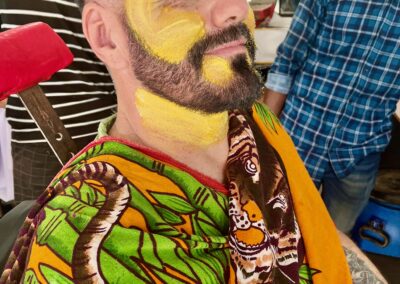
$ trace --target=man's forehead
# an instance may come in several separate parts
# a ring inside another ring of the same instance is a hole
[[[180,7],[184,7],[184,8],[188,7],[192,7],[197,4],[200,0],[148,0],[149,2],[154,4],[156,6],[161,6],[159,7],[165,6]],[[81,9],[82,8],[84,4],[93,1],[91,0],[75,0],[75,1]],[[97,0],[101,2],[106,2],[114,5],[120,2],[121,4],[125,1],[122,0],[118,1],[110,0]]]
[[[185,8],[189,7],[193,7],[199,0],[148,0],[151,1],[158,6],[164,6],[177,7],[181,7]]]

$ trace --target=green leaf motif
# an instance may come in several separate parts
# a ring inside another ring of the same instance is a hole
[[[120,259],[114,257],[107,252],[103,250],[100,254],[100,262],[101,270],[105,278],[108,279],[107,283],[122,283],[120,284],[129,283],[150,283],[150,280],[142,270],[142,268],[137,264],[133,262],[130,263],[129,267],[122,265]]]
[[[267,128],[267,129],[271,130],[272,129],[276,134],[277,132],[277,130],[275,124],[280,124],[279,120],[272,111],[267,108],[268,107],[259,103],[255,103],[255,106],[254,104],[257,113],[259,114],[261,119]]]
[[[75,198],[86,204],[97,208],[101,208],[105,201],[105,196],[100,192],[88,184],[84,182],[79,189],[74,186],[68,186],[65,190],[65,195],[68,196]]]
[[[142,192],[141,192],[133,186],[129,184],[129,188],[131,193],[131,206],[136,209],[140,211],[145,217],[147,221],[151,231],[154,233],[161,233],[165,236],[175,237],[181,234],[171,225],[166,223],[166,222],[159,213],[154,206],[149,200],[149,199],[144,196]]]
[[[79,198],[79,190],[74,186],[68,186],[65,190],[65,195],[70,196],[75,198]]]
[[[40,284],[40,282],[38,280],[36,275],[32,269],[30,269],[25,272],[24,278],[22,282],[24,283],[35,284]]]
[[[78,231],[83,231],[84,229],[95,215],[96,215],[99,209],[82,202],[73,197],[60,195],[50,201],[46,207],[54,209],[59,209],[68,214],[68,221],[71,222]]]
[[[179,271],[188,277],[194,278],[194,274],[188,265],[181,257],[177,255],[177,251],[182,249],[178,247],[176,242],[166,237],[159,235],[152,236],[137,229],[129,229],[123,228],[117,225],[113,229],[110,235],[104,243],[105,250],[110,253],[107,261],[102,262],[102,269],[109,271],[111,279],[115,276],[116,269],[122,269],[118,275],[122,275],[124,267],[127,267],[139,277],[148,277],[142,273],[142,268],[139,264],[146,266],[150,270],[156,273],[156,271],[163,271],[165,266],[173,268],[179,268]],[[126,281],[121,283],[148,283],[151,281]],[[176,283],[174,282],[165,282],[168,283]],[[183,252],[186,257],[189,257]]]
[[[60,209],[54,210],[45,206],[45,218],[39,225],[37,231],[37,240],[38,244],[42,245],[46,245],[53,249],[64,261],[71,263],[74,246],[78,237],[77,233],[70,225],[66,219],[67,214]]]
[[[180,258],[185,260],[185,262],[189,264],[190,267],[192,267],[197,279],[198,279],[199,281],[195,283],[205,283],[199,280],[201,280],[202,279],[211,279],[209,283],[220,283],[219,278],[218,280],[218,275],[210,269],[209,268],[207,264],[201,259],[197,259],[197,258],[186,255],[182,249],[178,249],[177,252]]]
[[[201,211],[198,212],[198,217],[193,220],[196,222],[198,222],[198,224],[202,231],[204,235],[209,236],[222,236],[221,232],[218,230],[216,226],[208,216]]]
[[[312,277],[316,274],[320,273],[320,271],[316,269],[310,268],[307,264],[303,264],[300,268],[299,270],[300,284],[312,284],[313,282]]]
[[[60,224],[64,223],[66,218],[67,218],[67,214],[61,210],[52,210],[48,208],[45,208],[45,211],[46,217],[41,223],[38,228],[37,241],[40,245],[46,245],[49,237],[52,234],[57,230],[60,225]]]
[[[153,274],[154,272],[158,277],[162,279],[163,283],[169,283],[180,284],[184,284],[188,282],[184,282],[172,277],[166,273],[165,273],[162,271],[157,270],[153,270]]]
[[[86,184],[87,183],[82,183],[82,185],[80,189],[81,201],[91,206],[93,206],[93,205],[96,200],[96,196],[93,189]]]
[[[176,214],[172,211],[170,210],[157,205],[154,205],[154,206],[157,211],[166,222],[172,225],[178,225],[183,223],[184,222],[183,218]]]
[[[223,275],[224,277],[226,266],[223,264],[227,262],[226,261],[225,257],[222,250],[214,250],[213,252],[221,253],[219,254],[212,254],[210,251],[206,250],[198,249],[202,246],[201,244],[195,248],[192,252],[193,257],[198,260],[200,260],[203,264],[205,266],[211,267],[217,272],[215,276],[219,278],[217,283],[225,283]],[[209,244],[203,244],[204,248],[205,247]]]
[[[152,192],[151,194],[153,198],[157,200],[157,202],[158,202],[168,208],[178,213],[185,214],[190,214],[196,211],[196,209],[189,203],[184,199],[176,195],[168,194],[163,194]]]
[[[40,265],[40,269],[42,273],[47,281],[47,283],[67,284],[72,284],[74,283],[70,278],[63,274],[45,265]]]

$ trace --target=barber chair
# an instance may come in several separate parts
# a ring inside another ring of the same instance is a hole
[[[53,74],[69,65],[73,60],[73,55],[59,36],[47,25],[43,23],[32,23],[0,33],[0,100],[5,99],[12,94],[18,93],[28,111],[40,129],[61,164],[65,164],[77,151],[75,143],[45,95],[37,83],[48,80]],[[19,230],[35,201],[24,201],[11,210],[13,203],[0,203],[0,275]]]

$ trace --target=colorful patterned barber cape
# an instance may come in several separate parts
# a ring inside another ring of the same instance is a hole
[[[104,136],[91,144],[67,164],[39,199],[24,224],[1,279],[1,283],[228,283],[351,283],[350,273],[334,226],[290,139],[274,116],[260,104],[256,104],[251,112],[245,113],[235,111],[230,113],[229,152],[226,169],[226,185],[221,184],[160,153],[127,142]]]

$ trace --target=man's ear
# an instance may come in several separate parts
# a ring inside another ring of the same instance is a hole
[[[92,49],[101,61],[110,69],[119,69],[129,67],[129,56],[127,40],[127,36],[121,22],[119,12],[114,8],[107,5],[105,1],[103,6],[95,1],[91,1],[85,5],[82,14],[82,21],[83,31]]]

